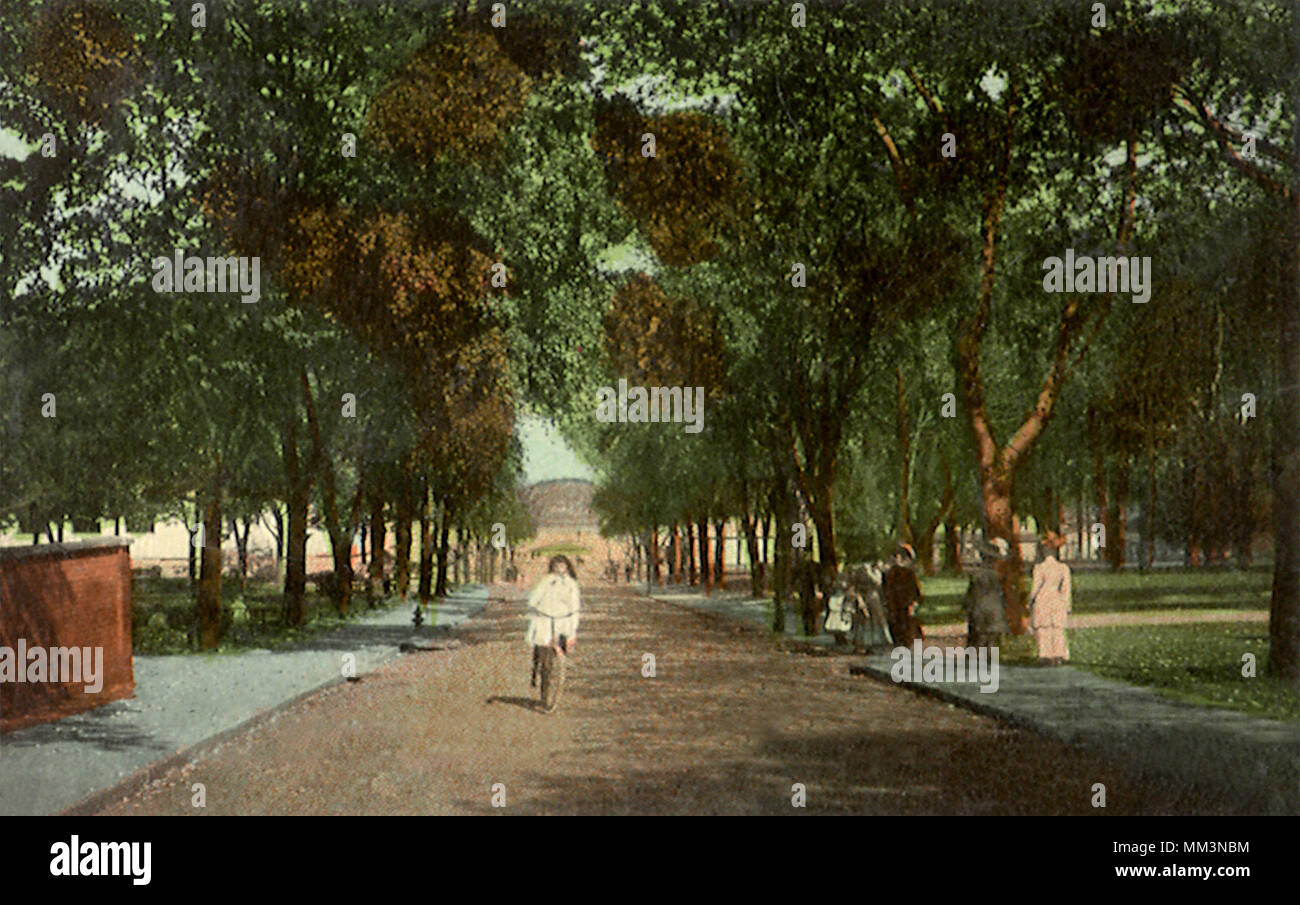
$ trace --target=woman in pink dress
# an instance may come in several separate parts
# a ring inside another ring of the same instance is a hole
[[[1056,557],[1065,540],[1057,533],[1048,531],[1042,542],[1045,557],[1034,566],[1030,599],[1031,624],[1037,640],[1039,665],[1063,665],[1069,657],[1065,634],[1066,621],[1072,606],[1070,569]]]

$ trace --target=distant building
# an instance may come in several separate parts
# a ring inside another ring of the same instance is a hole
[[[539,537],[545,534],[583,534],[599,535],[600,525],[598,516],[591,505],[595,487],[590,481],[579,479],[559,479],[535,483],[523,491],[524,502],[529,511]]]

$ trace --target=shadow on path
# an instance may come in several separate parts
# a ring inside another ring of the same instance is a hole
[[[533,698],[528,698],[498,695],[487,698],[486,704],[496,703],[511,704],[535,712],[540,712],[539,701]]]
[[[77,743],[91,745],[106,751],[122,751],[135,750],[165,752],[168,747],[150,733],[128,722],[123,722],[119,717],[128,712],[126,702],[111,702],[95,709],[54,722],[40,724],[0,737],[0,746],[19,748],[37,747],[59,743]]]

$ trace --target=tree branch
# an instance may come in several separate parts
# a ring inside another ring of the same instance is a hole
[[[918,91],[931,111],[943,120],[945,127],[951,131],[949,118],[943,109],[940,103],[923,85],[913,68],[908,66],[905,71],[912,83]]]
[[[1241,144],[1246,142],[1245,134],[1223,122],[1213,115],[1205,104],[1189,90],[1181,86],[1174,86],[1174,104],[1215,134]],[[1300,168],[1300,157],[1293,152],[1262,137],[1256,136],[1255,141],[1256,148],[1262,153],[1293,169]]]
[[[1230,164],[1242,172],[1252,181],[1274,195],[1289,203],[1294,203],[1296,198],[1290,187],[1269,176],[1257,166],[1241,156],[1232,146],[1231,140],[1244,141],[1244,137],[1218,120],[1201,100],[1194,100],[1186,89],[1176,87],[1174,100],[1175,104],[1192,113],[1194,119],[1202,124],[1218,141]],[[1275,146],[1262,144],[1256,139],[1257,147],[1286,164],[1294,171],[1296,167],[1293,156]]]
[[[871,119],[887,149],[903,203],[910,214],[915,216],[913,194],[909,169],[890,133],[877,114],[871,113]]]

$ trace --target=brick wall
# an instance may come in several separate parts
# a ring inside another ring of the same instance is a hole
[[[0,681],[0,732],[55,719],[134,695],[131,634],[130,560],[127,542],[117,537],[67,543],[0,549],[0,648],[8,648],[16,654],[20,638],[25,640],[27,648],[86,647],[103,649],[102,688],[96,693],[85,693],[84,683],[61,682],[23,683]]]

